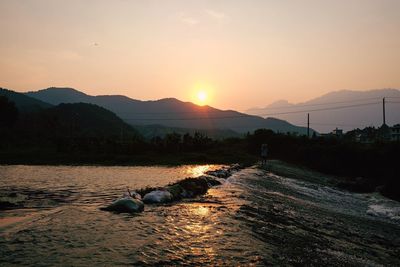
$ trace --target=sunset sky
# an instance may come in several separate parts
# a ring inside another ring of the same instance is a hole
[[[92,95],[105,94],[122,94],[137,99],[146,100],[173,97],[186,101],[196,101],[200,90],[207,94],[206,104],[220,108],[244,110],[251,107],[263,106],[280,99],[286,99],[292,102],[300,102],[334,90],[347,89],[363,90],[389,87],[400,88],[400,0],[292,0],[228,1],[152,0],[134,1],[125,0],[113,1],[89,0],[0,0],[0,86],[18,91],[36,90],[53,86],[72,87]]]

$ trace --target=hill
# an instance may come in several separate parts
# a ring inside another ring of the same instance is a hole
[[[95,137],[107,137],[109,136],[120,137],[122,133],[126,137],[136,136],[137,132],[129,125],[127,124],[112,112],[106,109],[96,105],[83,103],[78,103],[74,104],[63,104],[44,110],[41,115],[46,122],[52,124],[51,130],[58,130],[62,133],[68,132],[68,129],[78,136]]]
[[[331,92],[306,102],[296,104],[292,104],[284,100],[279,101],[263,108],[254,108],[246,111],[250,114],[257,115],[273,114],[277,117],[295,124],[306,124],[306,113],[310,113],[310,126],[320,132],[329,132],[337,127],[347,131],[356,128],[363,128],[367,126],[381,126],[383,121],[382,108],[382,98],[386,97],[386,122],[389,126],[400,122],[400,91],[396,89],[377,89],[366,91],[358,91],[344,90]]]
[[[21,113],[16,122],[9,127],[0,130],[0,163],[13,164],[65,164],[88,163],[122,163],[121,156],[126,160],[132,160],[132,154],[139,153],[146,144],[143,143],[143,138],[137,131],[117,117],[114,113],[96,105],[84,103],[62,104],[33,112]]]
[[[77,136],[96,137],[116,136],[120,137],[121,133],[127,136],[137,136],[140,134],[112,112],[104,108],[97,105],[85,103],[64,104],[54,105],[47,103],[24,94],[1,88],[0,89],[0,95],[5,96],[11,101],[15,103],[16,106],[23,115],[18,123],[17,128],[24,129],[23,131],[28,132],[32,131],[51,136],[59,136],[73,134]]]
[[[28,127],[51,137],[67,137],[71,136],[84,137],[95,137],[99,138],[116,137],[119,139],[123,135],[127,138],[139,135],[132,127],[124,122],[113,113],[103,108],[96,105],[83,103],[77,103],[75,104],[62,104],[43,110],[40,112],[27,115],[24,123],[24,127]]]
[[[4,96],[8,98],[10,101],[14,102],[16,106],[20,112],[29,112],[36,111],[51,107],[52,105],[37,99],[28,96],[21,93],[18,93],[7,89],[1,88],[0,89],[0,96]]]
[[[142,101],[129,98],[125,96],[115,95],[91,96],[71,88],[52,88],[26,93],[26,95],[52,104],[84,102],[95,104],[101,106],[114,112],[126,122],[133,126],[154,125],[160,125],[168,127],[186,128],[193,129],[228,129],[240,133],[252,132],[257,129],[262,128],[270,129],[276,132],[296,132],[302,134],[306,134],[306,128],[293,125],[285,121],[273,118],[264,118],[250,115],[231,110],[221,110],[208,106],[199,106],[189,102],[183,102],[174,98],[169,98],[152,101]]]

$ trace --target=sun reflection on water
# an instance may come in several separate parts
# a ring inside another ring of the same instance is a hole
[[[209,212],[210,212],[208,207],[200,206],[193,210],[193,211],[196,215],[205,216],[209,214]]]
[[[197,166],[188,166],[186,172],[189,176],[194,177],[200,176],[205,174],[205,172],[212,170],[213,170],[217,169],[221,167],[220,165],[199,165]]]

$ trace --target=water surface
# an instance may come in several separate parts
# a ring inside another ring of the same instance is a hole
[[[400,243],[400,205],[378,195],[370,194],[355,194],[320,185],[279,176],[255,167],[245,169],[231,176],[223,185],[211,188],[206,196],[165,205],[146,205],[144,212],[136,215],[118,214],[100,211],[99,207],[108,203],[120,195],[126,185],[135,188],[164,185],[185,177],[199,175],[206,170],[217,166],[184,166],[171,168],[157,167],[61,167],[1,166],[0,171],[0,191],[3,196],[15,191],[26,206],[1,212],[1,217],[8,220],[0,229],[0,261],[6,265],[83,266],[93,265],[110,266],[127,265],[150,266],[188,266],[211,265],[232,266],[297,265],[364,266],[399,265]]]

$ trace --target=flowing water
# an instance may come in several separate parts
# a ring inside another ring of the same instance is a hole
[[[307,265],[359,266],[400,265],[400,204],[377,195],[348,193],[322,185],[282,177],[255,167],[247,168],[232,175],[223,185],[211,188],[206,196],[165,205],[146,205],[143,213],[132,215],[100,211],[99,207],[106,205],[121,195],[128,185],[131,189],[149,186],[162,186],[185,177],[201,175],[204,171],[220,167],[213,165],[200,166],[162,167],[88,167],[0,166],[0,201],[14,202],[16,206],[0,212],[0,265],[79,266],[116,266],[120,265],[149,266],[189,266],[220,265],[224,266]]]

